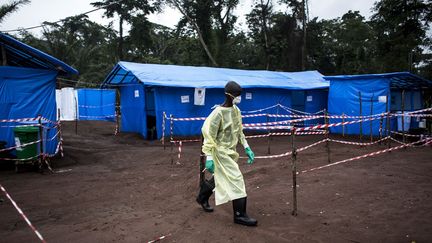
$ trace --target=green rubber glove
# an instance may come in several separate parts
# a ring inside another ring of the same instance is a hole
[[[245,151],[248,157],[249,158],[247,162],[248,164],[252,164],[254,161],[255,156],[253,152],[250,148],[251,147],[247,147],[246,149],[245,147]]]
[[[205,166],[207,170],[211,173],[214,173],[214,161],[212,160],[206,160]]]

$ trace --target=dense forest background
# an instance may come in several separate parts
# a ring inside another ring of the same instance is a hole
[[[37,36],[26,30],[10,33],[24,42],[64,61],[79,70],[80,76],[71,78],[78,80],[91,86],[100,84],[108,73],[119,60],[147,63],[224,67],[246,69],[261,69],[283,71],[317,70],[326,75],[375,73],[407,71],[432,79],[432,30],[430,26],[432,19],[432,0],[381,0],[375,2],[372,15],[368,20],[357,11],[350,11],[335,19],[309,19],[308,15],[307,0],[255,0],[252,10],[247,15],[247,28],[236,28],[237,18],[232,11],[239,5],[240,0],[101,0],[91,4],[107,18],[118,21],[119,28],[114,29],[112,24],[104,26],[92,21],[85,15],[70,17],[55,23],[45,22],[42,28],[42,34]],[[167,7],[179,9],[183,16],[174,29],[149,22],[147,16]],[[19,11],[19,5],[27,4],[30,0],[21,0],[0,5],[0,23],[10,12]],[[123,31],[125,24],[129,24],[131,30]],[[276,11],[275,6],[283,11]]]

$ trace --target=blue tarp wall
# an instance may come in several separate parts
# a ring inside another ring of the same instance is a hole
[[[146,139],[150,133],[147,128],[155,127],[159,139],[162,135],[162,114],[164,110],[169,117],[170,113],[176,118],[205,117],[209,115],[213,106],[218,104],[222,104],[225,98],[223,88],[228,81],[237,81],[243,88],[242,101],[239,107],[242,111],[256,110],[279,104],[291,107],[294,98],[295,103],[302,104],[302,109],[307,112],[315,112],[327,107],[327,90],[329,83],[323,79],[321,74],[316,71],[296,72],[292,73],[282,72],[242,70],[222,68],[199,67],[119,62],[110,73],[105,80],[102,87],[120,87],[122,123],[120,131],[133,132],[140,132]],[[203,121],[174,121],[174,136],[188,136],[200,134]],[[205,95],[205,106],[194,105],[194,96],[195,88],[206,88]],[[246,118],[243,123],[260,122],[267,122],[266,116],[258,118]],[[272,114],[290,114],[279,108],[263,111]],[[189,103],[181,102],[181,96],[188,96]],[[292,95],[295,90],[304,92],[301,96]],[[169,124],[167,120],[165,134],[169,135]],[[307,96],[314,96],[313,101],[306,102]],[[280,120],[288,118],[273,118],[268,121]],[[246,99],[247,93],[251,94],[251,99]]]
[[[157,133],[159,138],[162,136],[162,115],[165,110],[168,117],[171,113],[175,117],[179,118],[196,117],[207,117],[210,113],[214,105],[222,104],[225,98],[223,89],[206,89],[205,106],[200,106],[194,105],[194,88],[181,88],[160,87],[155,88],[156,118]],[[253,111],[279,104],[283,105],[287,107],[291,107],[292,101],[292,91],[283,89],[255,88],[243,89],[241,104],[238,105],[241,111]],[[327,90],[311,90],[306,92],[305,100],[308,95],[315,98],[310,102],[302,101],[305,105],[305,111],[313,113],[326,108],[327,100]],[[174,124],[173,134],[176,136],[183,136],[200,135],[203,121],[175,121]],[[244,118],[242,123],[251,123],[273,121],[289,120],[289,118],[269,118],[268,121],[265,115],[264,117]],[[251,113],[252,114],[264,113],[273,114],[291,114],[278,106],[261,112]],[[190,103],[181,103],[181,96],[189,95]],[[169,123],[167,123],[165,133],[166,137],[169,133]],[[246,93],[251,93],[251,99],[246,99]]]
[[[115,122],[115,112],[116,92],[115,90],[105,89],[77,89],[78,98],[79,116],[79,120],[95,120],[108,121]]]
[[[373,114],[378,114],[386,111],[386,103],[379,102],[379,96],[389,96],[390,92],[389,80],[385,78],[375,78],[377,79],[359,80],[352,80],[348,81],[344,80],[331,80],[330,85],[328,101],[328,111],[330,115],[340,115],[344,114],[348,116],[357,116],[361,115],[366,116],[371,114],[370,109],[373,104]],[[355,123],[357,124],[345,125],[345,134],[360,134],[360,123]],[[362,130],[363,134],[370,134],[370,121],[364,121],[362,124]],[[379,135],[379,119],[372,121],[373,135]],[[331,133],[342,133],[342,126],[329,128]],[[342,122],[342,119],[330,119],[330,123]],[[361,92],[362,112],[360,115],[360,107],[359,92]],[[345,121],[355,120],[357,119],[345,119]],[[386,127],[384,122],[383,126]]]
[[[410,73],[403,72],[397,73],[354,75],[328,76],[323,78],[330,81],[328,101],[328,110],[331,115],[364,116],[371,115],[371,106],[373,110],[372,114],[377,114],[386,112],[386,107],[385,96],[389,98],[387,109],[392,112],[401,111],[402,103],[401,91],[405,89],[405,105],[404,110],[407,111],[422,109],[422,104],[421,89],[427,87],[432,87],[432,82]],[[360,134],[360,123],[345,126],[345,133],[350,134]],[[379,135],[379,127],[380,119],[372,121],[372,130],[374,136]],[[370,121],[365,120],[362,124],[362,134],[370,134]],[[397,130],[397,118],[392,116],[390,126],[391,130]],[[342,126],[329,128],[332,133],[342,133]],[[411,121],[411,128],[418,128],[418,123],[414,117]],[[342,119],[330,119],[330,123],[340,122]],[[362,111],[360,115],[360,106],[359,93],[361,93]],[[383,123],[383,129],[387,129],[385,120]],[[345,119],[348,121],[353,119]]]
[[[144,85],[140,84],[133,85],[120,87],[120,93],[121,115],[121,128],[120,128],[122,132],[137,132],[141,134],[147,139],[147,128],[145,106],[145,100]]]
[[[34,118],[40,115],[52,121],[56,121],[56,113],[55,90],[57,72],[49,70],[4,66],[0,66],[0,120],[5,119],[5,120],[25,118]],[[8,142],[6,147],[10,147],[15,146],[13,127],[3,127],[6,126],[15,126],[23,123],[0,123],[0,140]],[[48,153],[54,153],[58,142],[56,138],[45,145]],[[56,129],[50,129],[47,133],[47,138],[52,138],[56,133]]]

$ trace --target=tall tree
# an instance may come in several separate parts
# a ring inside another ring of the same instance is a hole
[[[19,6],[22,5],[30,3],[30,0],[15,0],[17,1],[12,1],[12,2],[0,5],[0,24],[6,17],[6,16],[18,10]]]
[[[273,5],[271,0],[260,0],[259,2],[257,1],[254,2],[255,4],[251,12],[247,16],[248,27],[249,27],[252,37],[257,43],[263,49],[265,58],[265,69],[269,71],[270,65],[270,49],[269,30],[270,26],[269,25],[272,17],[273,11]]]
[[[196,33],[198,35],[198,39],[208,58],[213,66],[219,66],[215,59],[209,47],[210,40],[211,24],[211,18],[210,20],[211,13],[211,9],[209,8],[209,4],[212,1],[204,0],[199,0],[199,2],[185,0],[166,0],[171,4],[179,10],[184,17],[179,21],[178,28],[184,27],[188,23]],[[208,7],[201,8],[203,5]]]
[[[387,72],[405,70],[410,71],[414,67],[420,63],[423,49],[422,45],[426,37],[426,30],[432,18],[432,3],[428,0],[382,0],[376,2],[374,6],[375,13],[371,18],[377,37],[377,55],[380,64],[379,69],[380,72]]]
[[[147,0],[101,0],[103,1],[93,2],[91,4],[96,7],[101,7],[105,9],[104,16],[108,18],[112,18],[117,14],[119,18],[119,28],[118,51],[118,57],[121,61],[124,55],[123,48],[123,26],[124,22],[132,22],[132,17],[138,14],[145,16],[152,13],[156,10],[158,5],[153,5]]]

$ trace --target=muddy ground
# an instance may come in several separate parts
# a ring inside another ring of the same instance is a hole
[[[289,158],[259,159],[252,165],[246,165],[245,159],[239,161],[245,178],[248,195],[248,213],[259,221],[259,227],[251,228],[234,224],[232,218],[232,205],[228,203],[217,207],[213,213],[205,213],[195,201],[198,179],[199,144],[184,144],[180,163],[171,164],[169,148],[165,151],[159,142],[144,141],[139,135],[123,133],[113,137],[114,127],[113,123],[95,122],[80,122],[77,136],[74,130],[74,123],[66,123],[64,128],[65,158],[52,160],[54,169],[64,172],[56,174],[31,172],[16,173],[12,170],[3,168],[0,172],[0,181],[48,242],[145,242],[165,235],[169,236],[160,242],[425,242],[432,242],[432,147],[408,148],[307,173],[298,175],[298,217],[292,216],[292,179]],[[0,193],[0,242],[38,242],[37,238],[4,195]],[[363,147],[330,143],[332,162],[384,149],[386,145]],[[299,170],[311,168],[328,163],[324,143],[298,154]],[[271,142],[271,153],[276,154],[290,151],[289,137],[275,137]],[[267,138],[248,140],[256,155],[267,155]],[[301,147],[322,139],[322,135],[297,137],[296,146]],[[350,140],[358,142],[358,137]],[[214,205],[214,196],[210,203]]]

